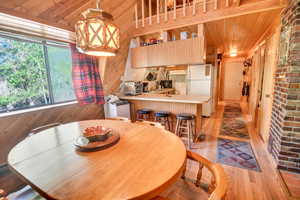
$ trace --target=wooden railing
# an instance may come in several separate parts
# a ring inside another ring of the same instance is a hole
[[[154,21],[154,17],[157,24],[158,24],[162,21],[161,18],[163,18],[166,23],[171,17],[174,21],[179,16],[178,13],[181,12],[180,16],[189,16],[189,15],[193,16],[200,12],[205,13],[209,11],[208,8],[212,8],[212,4],[214,10],[223,7],[224,2],[226,7],[231,6],[229,0],[183,0],[182,4],[178,5],[176,0],[136,0],[138,1],[135,6],[135,25],[137,29],[141,26],[144,27],[148,25],[152,25]],[[240,0],[234,0],[232,5],[240,5]],[[154,16],[152,12],[153,2],[156,8],[156,12]],[[145,16],[145,9],[147,5],[148,15],[149,16]]]
[[[135,36],[139,36],[186,26],[205,23],[212,21],[249,14],[283,8],[287,5],[281,0],[254,0],[241,2],[241,0],[184,0],[178,5],[179,0],[137,0],[135,7],[135,14],[134,25],[136,29],[133,34]]]

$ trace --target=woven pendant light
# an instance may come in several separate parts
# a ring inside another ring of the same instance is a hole
[[[94,56],[115,56],[120,46],[120,32],[118,27],[112,23],[113,19],[112,15],[103,11],[100,7],[100,0],[97,0],[97,8],[91,8],[82,13],[83,19],[79,20],[75,25],[76,39],[76,45],[78,50],[82,53]]]

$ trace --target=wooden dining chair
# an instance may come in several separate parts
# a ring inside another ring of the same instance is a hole
[[[4,190],[0,189],[0,200],[47,200],[44,198],[34,190],[28,185],[24,187],[23,188],[8,195]]]
[[[198,163],[199,168],[197,174],[195,179],[192,179],[186,176],[188,174],[192,174],[187,171],[191,168],[195,168],[195,165],[191,166],[186,165],[183,174],[182,178],[176,182],[173,186],[159,196],[151,200],[174,200],[179,199],[216,200],[225,200],[228,187],[228,178],[223,169],[221,165],[214,163],[195,153],[187,150],[187,163],[194,162]],[[201,180],[203,173],[205,167],[210,173],[210,181],[208,184],[204,184]]]
[[[117,120],[126,122],[130,122],[132,121],[125,117],[113,117],[111,118],[104,118],[107,120]]]
[[[146,121],[136,121],[135,124],[139,124],[144,125],[153,126],[158,128],[165,129],[165,128],[162,124],[158,122]]]
[[[29,136],[35,135],[36,134],[40,132],[49,128],[55,127],[60,125],[63,123],[57,122],[59,123],[54,123],[48,124],[32,129],[28,135]]]

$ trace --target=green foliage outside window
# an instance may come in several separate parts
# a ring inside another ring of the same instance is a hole
[[[5,38],[0,36],[0,112],[19,109],[36,106],[49,104],[66,101],[73,100],[75,99],[72,86],[71,71],[71,58],[69,48],[46,46],[45,44]],[[48,81],[48,76],[46,63],[46,59],[48,59],[49,67],[49,73],[51,76]],[[43,55],[48,52],[48,56]],[[48,83],[52,84],[49,87]],[[51,98],[51,91],[53,99]]]

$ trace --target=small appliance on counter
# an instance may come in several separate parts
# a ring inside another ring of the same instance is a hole
[[[147,82],[143,82],[143,93],[148,93],[149,91],[149,83]]]
[[[162,89],[171,88],[172,88],[172,80],[161,80],[160,83]]]
[[[125,81],[123,85],[123,92],[125,96],[135,96],[139,95],[143,93],[143,83],[139,81]]]
[[[143,87],[143,92],[146,93],[150,92],[157,89],[157,81],[144,81],[143,83],[144,89]]]
[[[129,119],[131,119],[130,110],[130,104],[128,101],[120,100],[117,96],[111,95],[105,97],[104,112],[105,110],[105,118],[121,117],[125,117]]]

